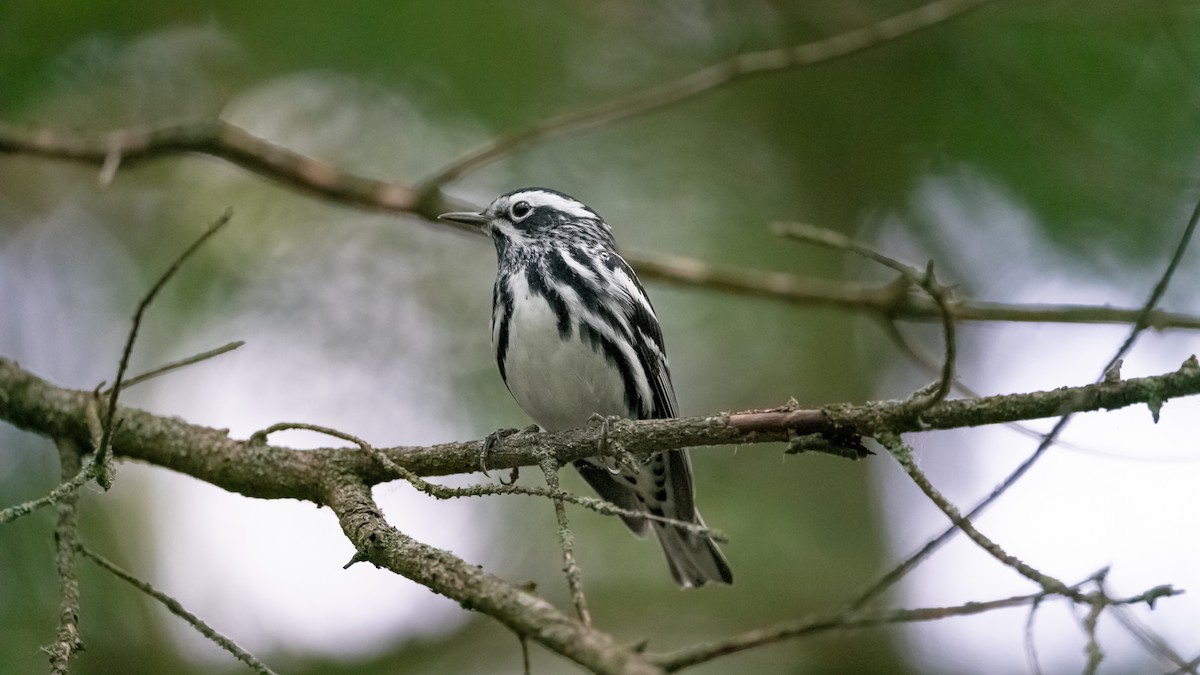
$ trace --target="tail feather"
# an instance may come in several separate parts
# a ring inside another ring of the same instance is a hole
[[[666,524],[655,522],[654,529],[664,552],[673,578],[682,587],[699,587],[710,581],[728,584],[732,584],[733,576],[725,557],[711,537],[694,533]],[[695,522],[703,526],[703,521],[697,512]]]
[[[704,522],[694,507],[693,487],[687,452],[680,450],[672,450],[652,456],[636,473],[613,471],[593,460],[579,460],[574,463],[585,480],[601,497],[618,506],[634,512],[641,512],[703,526]],[[650,522],[663,549],[673,578],[682,587],[699,587],[708,582],[732,583],[732,574],[727,561],[715,542],[710,537],[659,521],[622,515],[625,524],[638,535],[644,534]]]

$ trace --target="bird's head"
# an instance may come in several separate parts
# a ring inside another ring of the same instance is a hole
[[[615,248],[611,229],[595,211],[568,195],[545,188],[524,188],[498,196],[483,212],[458,212],[443,214],[438,218],[478,226],[494,240],[498,251],[502,256],[506,251],[521,252],[564,246]]]

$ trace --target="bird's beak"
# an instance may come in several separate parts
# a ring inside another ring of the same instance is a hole
[[[479,227],[485,233],[491,235],[487,225],[489,218],[482,213],[468,212],[452,212],[439,215],[438,218],[442,220],[447,220],[455,222]]]

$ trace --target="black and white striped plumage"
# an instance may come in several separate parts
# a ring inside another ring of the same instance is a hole
[[[611,229],[593,210],[567,195],[549,189],[527,188],[500,196],[482,213],[448,213],[443,218],[481,226],[495,243],[499,267],[493,294],[492,341],[501,375],[518,404],[543,429],[556,431],[586,426],[594,414],[640,419],[667,418],[678,414],[659,323],[649,300],[630,266],[617,254]],[[686,450],[672,450],[651,456],[637,472],[613,471],[593,459],[577,461],[575,466],[599,495],[620,507],[693,523],[703,523],[694,506],[690,461]],[[673,577],[682,586],[699,586],[709,581],[732,583],[731,571],[715,543],[709,538],[650,520],[662,545]],[[626,517],[625,522],[635,533],[644,534],[648,520]]]

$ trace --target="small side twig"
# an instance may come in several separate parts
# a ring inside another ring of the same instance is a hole
[[[387,471],[392,478],[404,480],[420,491],[434,498],[443,500],[470,497],[505,495],[535,496],[571,503],[603,515],[645,519],[673,526],[698,535],[710,537],[720,543],[727,543],[728,539],[723,532],[706,526],[619,507],[605,500],[575,494],[559,489],[547,489],[531,486],[521,486],[505,483],[498,485],[476,485],[464,487],[452,487],[427,481],[415,473],[399,465],[380,449],[353,435],[336,429],[308,423],[284,422],[274,424],[251,435],[249,442],[253,444],[264,443],[271,433],[287,430],[308,430],[344,440],[354,444],[367,453]]]
[[[1098,593],[1097,598],[1092,602],[1088,612],[1082,622],[1086,637],[1085,654],[1087,658],[1083,671],[1084,675],[1095,675],[1104,656],[1096,635],[1097,624],[1106,604]]]
[[[921,490],[950,520],[958,528],[982,549],[1003,564],[1035,583],[1047,592],[1066,596],[1080,602],[1086,601],[1082,595],[1059,580],[1038,570],[1025,562],[1008,553],[995,542],[981,533],[967,518],[963,517],[956,507],[936,489],[916,464],[911,450],[897,434],[881,433],[875,437],[893,456],[912,480]]]
[[[229,638],[214,629],[184,607],[179,601],[159,590],[149,583],[138,578],[84,546],[77,545],[78,552],[106,570],[159,602],[172,613],[185,621],[201,634],[260,674],[265,675],[276,675],[272,670]]]
[[[685,648],[675,652],[653,656],[653,661],[668,672],[674,672],[718,658],[784,640],[837,631],[846,631],[886,625],[935,621],[948,618],[970,616],[1001,609],[1030,605],[1044,599],[1048,594],[1039,593],[981,602],[969,602],[958,606],[884,610],[867,612],[846,611],[808,617],[742,633],[710,643]]]
[[[91,460],[89,460],[74,476],[57,486],[44,496],[0,510],[0,524],[8,523],[44,507],[61,502],[66,497],[91,480],[93,473]]]
[[[580,619],[584,625],[591,625],[591,618],[582,584],[582,574],[574,556],[574,548],[573,535],[570,529],[563,501],[560,497],[553,500],[558,527],[558,535],[562,551],[564,564],[563,570],[566,576],[573,603]],[[552,491],[560,491],[558,477],[559,464],[552,454],[546,452],[540,464],[548,486]]]
[[[610,101],[551,117],[521,131],[496,138],[449,164],[424,181],[416,192],[427,194],[532,142],[552,136],[631,118],[681,102],[754,75],[803,68],[866,50],[956,18],[984,5],[989,0],[934,0],[923,5],[876,22],[832,36],[802,44],[741,54],[677,78]]]
[[[1034,625],[1037,612],[1041,605],[1040,599],[1031,603],[1024,629],[1024,645],[1027,661],[1032,675],[1043,675],[1038,656],[1034,633]]]
[[[132,325],[123,350],[116,377],[109,391],[101,438],[95,450],[95,476],[98,483],[107,490],[111,487],[111,479],[109,471],[110,443],[114,428],[114,418],[120,393],[124,383],[124,376],[141,324],[144,313],[162,289],[191,255],[231,220],[232,210],[228,209],[219,217],[189,246],[182,252],[161,276],[139,303],[132,320]]]
[[[1167,265],[1139,311],[1127,338],[1101,370],[1097,382],[1103,382],[1130,350],[1140,335],[1151,325],[1159,302],[1179,266],[1200,221],[1200,200],[1198,200]],[[926,543],[916,552],[891,569],[856,597],[849,605],[854,608],[862,607],[896,583],[952,537],[958,529],[952,525]],[[1049,448],[1056,444],[1059,436],[1072,419],[1073,412],[1069,411],[1062,415],[1032,453],[982,500],[967,513],[966,518],[973,519],[988,508],[1021,479]]]
[[[237,340],[211,350],[205,351],[177,361],[173,361],[125,380],[122,387],[126,389],[149,380],[188,366],[193,365],[237,349],[245,345],[245,341]],[[111,393],[111,387],[101,392],[106,393]]]
[[[955,380],[955,369],[957,348],[954,316],[947,290],[936,280],[932,260],[923,271],[904,264],[838,232],[801,223],[776,223],[771,227],[775,234],[805,242],[853,253],[896,271],[905,279],[925,291],[938,308],[943,330],[944,354],[939,380],[933,388],[917,392],[909,401],[912,414],[917,415],[944,400],[951,390]]]

